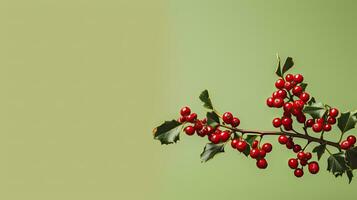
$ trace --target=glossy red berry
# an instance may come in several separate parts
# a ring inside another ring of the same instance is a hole
[[[324,126],[320,123],[314,123],[312,127],[312,130],[317,133],[322,131],[323,127]]]
[[[203,128],[206,129],[208,135],[209,134],[210,134],[214,132],[214,128],[210,126],[207,126]]]
[[[300,74],[296,74],[294,77],[294,81],[298,83],[302,83],[304,79],[304,77]]]
[[[284,90],[278,90],[277,93],[277,97],[284,99],[287,97],[287,92]]]
[[[297,158],[300,160],[304,160],[305,158],[305,153],[301,151],[302,152],[297,153]]]
[[[203,128],[203,123],[199,120],[196,121],[194,126],[195,130],[202,130]]]
[[[294,76],[291,74],[287,74],[285,78],[286,81],[290,82],[294,80]]]
[[[226,130],[224,132],[223,130],[220,134],[220,138],[222,142],[225,142],[229,139],[230,135],[230,131]]]
[[[186,121],[186,117],[185,116],[181,116],[178,120],[180,123],[184,123]]]
[[[278,142],[281,144],[286,144],[288,141],[288,137],[285,135],[280,135],[278,139]]]
[[[282,79],[278,79],[275,83],[276,88],[281,89],[285,88],[284,87],[285,81]]]
[[[180,111],[181,116],[188,116],[191,112],[190,108],[186,106],[187,107],[182,107]]]
[[[296,144],[295,144],[293,148],[293,150],[296,154],[297,153],[300,151],[302,150],[300,149],[302,149],[300,145]]]
[[[255,159],[256,157],[257,159],[260,155],[260,153],[259,149],[255,148],[253,149],[251,149],[250,152],[250,156]]]
[[[285,82],[284,87],[285,89],[289,91],[290,90],[294,87],[293,86],[291,82]]]
[[[259,149],[259,158],[264,158],[265,157],[267,152],[265,150],[261,149]]]
[[[336,118],[329,116],[327,119],[327,123],[332,124],[330,125],[334,125],[336,122]]]
[[[307,102],[309,101],[310,97],[310,95],[308,93],[304,92],[302,93],[301,93],[299,97],[302,101],[306,103]]]
[[[193,123],[197,118],[197,114],[195,113],[191,113],[193,114],[188,115],[186,118],[187,121]]]
[[[302,110],[304,106],[305,103],[301,100],[295,100],[293,104],[293,108],[294,108],[298,110]]]
[[[344,150],[346,150],[350,148],[351,146],[350,142],[347,140],[345,140],[340,143],[340,148]]]
[[[231,123],[232,127],[238,127],[240,125],[240,121],[239,118],[235,117],[234,116]]]
[[[257,160],[256,164],[259,169],[266,169],[268,165],[267,161],[265,161],[267,160],[263,158],[258,160]]]
[[[351,144],[349,145],[352,146],[356,143],[356,137],[352,135],[351,135],[347,137],[347,141]]]
[[[192,135],[195,133],[195,128],[192,126],[187,126],[187,128],[186,126],[184,130],[186,134],[191,136]]]
[[[308,164],[309,173],[310,172],[312,174],[317,174],[319,171],[319,164],[315,161],[311,162]]]
[[[242,140],[239,140],[236,146],[237,150],[241,152],[245,151],[247,147],[247,145],[246,141]]]
[[[285,106],[283,107],[285,112],[290,112],[293,108],[293,103],[291,102],[287,102],[283,105]]]
[[[306,116],[303,114],[301,114],[296,117],[298,122],[303,123],[305,123],[306,119]]]
[[[310,119],[306,121],[305,126],[308,127],[312,127],[314,123],[314,120],[312,119]]]
[[[284,111],[283,116],[284,117],[292,118],[291,117],[291,113],[289,112]]]
[[[258,140],[254,140],[252,144],[252,148],[257,148],[259,143],[259,141]]]
[[[308,163],[308,161],[306,160],[300,160],[300,165],[302,166],[306,166]]]
[[[332,128],[330,124],[325,124],[323,125],[323,129],[326,133],[327,132],[331,131]]]
[[[207,135],[207,134],[203,129],[201,130],[196,130],[198,136],[203,137]]]
[[[306,152],[305,154],[305,158],[306,160],[310,160],[312,158],[312,154],[310,152]]]
[[[266,153],[270,153],[272,150],[272,145],[270,143],[267,143],[263,144],[262,148]]]
[[[301,169],[295,169],[294,174],[295,176],[299,178],[303,176],[304,174],[303,170]]]
[[[273,119],[273,123],[272,121],[273,126],[277,128],[281,126],[282,122],[281,124],[281,119],[280,118],[277,118]]]
[[[303,88],[300,86],[296,86],[292,89],[292,93],[296,96],[298,96],[303,92]]]
[[[287,126],[291,126],[292,124],[292,119],[287,117],[284,117],[282,120],[282,125]]]
[[[339,110],[335,108],[331,108],[333,109],[330,109],[329,114],[329,116],[333,117],[337,117],[339,113]]]
[[[219,134],[212,133],[214,134],[209,135],[209,139],[212,143],[217,144],[219,143],[221,139]]]
[[[292,169],[296,169],[297,168],[299,163],[297,159],[293,158],[292,158],[288,160],[288,166]]]
[[[266,103],[268,106],[269,107],[274,107],[274,99],[271,97],[269,97],[266,101]]]
[[[316,123],[324,124],[324,118],[318,118],[317,120],[316,118]]]
[[[223,121],[228,124],[232,124],[231,123],[233,119],[233,117],[232,113],[228,112],[225,112],[222,117]]]
[[[278,97],[279,98],[275,98],[274,101],[274,107],[279,108],[281,108],[284,104],[284,100],[283,99]]]
[[[290,138],[289,138],[286,144],[287,149],[292,149],[294,147],[294,143],[292,139]]]
[[[238,139],[233,139],[231,142],[231,147],[235,149],[237,148],[237,145],[239,141]]]

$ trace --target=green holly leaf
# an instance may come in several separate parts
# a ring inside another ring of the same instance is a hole
[[[156,128],[154,130],[154,139],[158,140],[162,143],[160,144],[170,144],[175,143],[179,140],[179,136],[181,127],[182,124],[175,120],[171,120],[173,121],[166,121],[162,124]]]
[[[305,90],[308,85],[309,84],[303,83],[301,83],[300,85],[302,88],[304,92]]]
[[[247,137],[245,139],[246,142],[251,146],[253,142],[257,137],[257,135],[247,135]]]
[[[351,148],[347,150],[345,154],[346,156],[346,160],[348,164],[351,169],[357,169],[357,147],[353,147],[355,148]]]
[[[323,115],[326,113],[326,109],[325,106],[321,103],[313,103],[313,104],[305,106],[303,110],[303,112],[308,114],[312,116],[312,117],[316,119],[316,118],[320,118],[324,116]]]
[[[338,119],[338,126],[342,133],[344,133],[351,129],[355,128],[355,126],[357,122],[356,112],[348,112],[344,113],[341,113],[341,115]]]
[[[278,67],[276,71],[276,75],[280,76],[278,77],[283,77],[282,71],[281,68],[281,63],[280,58],[277,54],[278,66]]]
[[[216,155],[224,152],[224,143],[222,144],[218,144],[208,143],[204,148],[204,149],[200,156],[202,162],[206,162],[211,159]]]
[[[213,106],[211,100],[209,96],[208,90],[205,90],[200,94],[199,99],[204,103],[203,105],[205,108],[213,110]]]
[[[312,105],[312,104],[316,103],[316,101],[314,97],[313,97],[309,100],[308,105]]]
[[[206,116],[207,120],[207,124],[213,127],[214,127],[220,124],[220,120],[218,115],[213,111],[211,112],[207,112]]]
[[[285,74],[288,70],[294,66],[294,63],[292,58],[290,57],[288,57],[285,62],[282,70],[282,74]]]
[[[251,147],[248,145],[247,145],[246,149],[242,152],[244,155],[248,157],[250,154]]]
[[[349,180],[349,184],[350,184],[353,178],[353,174],[352,170],[348,169],[346,172],[347,176]]]
[[[324,153],[326,149],[326,144],[322,144],[320,145],[315,147],[312,152],[317,153],[318,160],[320,160],[320,159]]]
[[[332,154],[328,159],[328,165],[327,170],[334,174],[337,178],[337,176],[342,176],[342,174],[346,171],[347,167],[346,166],[345,157],[343,153],[341,151],[340,153]]]

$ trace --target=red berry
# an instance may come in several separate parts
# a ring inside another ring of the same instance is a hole
[[[254,140],[252,144],[252,148],[257,148],[259,143],[258,140]]]
[[[205,118],[201,120],[203,124],[206,124],[207,122],[207,118]]]
[[[294,143],[291,138],[289,138],[286,144],[286,146],[288,149],[292,149],[294,147]]]
[[[275,98],[279,97],[278,96],[278,91],[276,91],[272,93],[272,97]]]
[[[288,137],[285,135],[280,135],[278,139],[279,143],[282,144],[286,144],[288,141]]]
[[[302,115],[303,114],[301,109],[293,108],[294,109],[290,112],[295,116]]]
[[[294,174],[295,176],[299,178],[303,176],[304,174],[303,170],[301,169],[295,169]]]
[[[319,171],[319,164],[315,161],[311,162],[308,164],[309,173],[310,172],[312,174],[317,174]]]
[[[202,122],[199,120],[196,121],[194,126],[195,130],[202,130],[203,126]]]
[[[300,160],[300,164],[303,166],[306,166],[308,164],[307,160]]]
[[[296,86],[292,89],[292,93],[296,96],[298,96],[303,92],[303,88],[300,86]]]
[[[184,130],[186,134],[191,136],[192,135],[195,133],[195,128],[192,126],[187,126]]]
[[[308,93],[304,92],[302,93],[301,93],[299,97],[302,101],[306,103],[307,102],[309,101],[310,97],[310,95]]]
[[[291,126],[292,124],[292,119],[287,117],[283,117],[282,120],[282,125],[287,126]]]
[[[312,119],[310,119],[306,121],[306,127],[312,127],[314,123],[314,120]]]
[[[290,82],[294,80],[294,76],[291,74],[287,74],[285,78],[286,81]]]
[[[287,97],[287,92],[284,90],[278,90],[277,93],[277,97],[284,99]]]
[[[329,114],[329,116],[333,117],[337,117],[339,113],[339,110],[335,108],[331,108],[333,109],[330,109]]]
[[[191,113],[193,114],[188,115],[186,118],[187,121],[193,123],[197,118],[197,114],[195,113]]]
[[[292,118],[291,117],[291,113],[289,112],[284,111],[283,116],[284,117]]]
[[[256,164],[259,169],[266,169],[268,165],[267,161],[263,158],[258,160],[257,160]]]
[[[290,112],[293,108],[293,103],[291,102],[286,102],[284,105],[284,111],[286,112]]]
[[[277,98],[275,99],[274,100],[274,107],[279,108],[281,108],[283,106],[284,102],[285,101],[281,98]]]
[[[188,116],[191,112],[190,108],[186,106],[186,107],[181,108],[180,112],[181,116]]]
[[[328,123],[332,125],[334,125],[336,122],[336,118],[329,116],[327,120]]]
[[[274,99],[271,97],[270,97],[266,100],[266,103],[269,107],[273,107],[274,105]]]
[[[298,83],[302,83],[304,79],[304,77],[300,74],[296,74],[294,77],[294,81]]]
[[[289,89],[290,91],[293,87],[292,83],[288,82],[285,82],[284,87],[285,89],[289,91]]]
[[[247,145],[246,141],[242,140],[239,140],[236,146],[237,150],[241,152],[245,151],[247,147]]]
[[[263,144],[262,148],[266,153],[270,153],[272,150],[272,145],[270,143],[267,143]]]
[[[324,126],[320,123],[315,123],[314,125],[313,123],[312,130],[317,133],[322,131],[323,127]]]
[[[236,127],[240,125],[240,121],[239,118],[235,117],[234,116],[231,123],[232,127]]]
[[[250,152],[250,156],[255,159],[256,157],[257,159],[260,155],[260,153],[259,149],[255,148],[253,149],[251,149]]]
[[[237,145],[239,141],[238,139],[233,139],[231,142],[231,144],[232,148],[236,149],[237,147]]]
[[[230,131],[226,130],[220,133],[220,137],[222,142],[226,142],[229,138],[230,136]]]
[[[347,140],[345,140],[340,143],[340,148],[344,150],[346,150],[350,148],[351,146],[350,142]]]
[[[186,121],[186,117],[185,116],[181,116],[178,120],[178,122],[183,123]]]
[[[275,84],[276,88],[281,89],[285,88],[284,87],[285,81],[282,79],[278,79]]]
[[[332,128],[330,124],[326,124],[323,126],[323,130],[326,132],[332,131],[331,130]]]
[[[352,147],[356,142],[356,137],[352,135],[351,135],[347,137],[347,140],[350,144]]]
[[[228,112],[225,112],[222,117],[223,121],[228,124],[232,124],[231,123],[233,119],[233,117],[232,113]]]
[[[296,144],[295,144],[293,148],[293,150],[296,154],[297,153],[300,151],[302,150],[300,149],[302,149],[300,145]]]
[[[301,100],[295,100],[293,104],[293,106],[295,109],[302,110],[304,106],[305,103]]]
[[[301,123],[305,123],[306,119],[306,116],[303,114],[301,114],[297,116],[297,121]]]
[[[220,142],[220,135],[214,133],[210,135],[209,134],[209,139],[212,143],[217,144]]]
[[[324,119],[322,118],[318,118],[317,120],[316,118],[316,123],[324,124]]]
[[[266,155],[266,151],[262,149],[259,149],[259,158],[264,158]]]
[[[300,151],[297,155],[297,158],[300,160],[304,160],[305,158],[305,153],[301,151],[301,153]]]
[[[279,118],[275,118],[272,123],[273,123],[273,126],[277,128],[281,126],[281,119]]]
[[[305,154],[305,158],[306,160],[310,160],[312,158],[312,154],[310,152],[306,152]]]
[[[196,130],[197,134],[198,135],[202,137],[206,136],[207,134],[204,130],[204,129],[200,130]]]
[[[208,135],[209,134],[210,134],[214,132],[214,128],[210,126],[207,126],[203,128],[206,129]]]
[[[297,159],[293,158],[292,158],[288,160],[288,166],[292,169],[296,169],[297,168],[299,163]]]

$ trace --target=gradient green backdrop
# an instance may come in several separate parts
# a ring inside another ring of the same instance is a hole
[[[0,8],[0,199],[12,200],[33,199],[39,200],[74,199],[166,199],[180,200],[185,199],[281,199],[287,197],[291,200],[300,199],[355,199],[357,180],[349,186],[345,177],[336,179],[325,171],[326,163],[322,163],[321,174],[296,179],[287,165],[287,159],[293,155],[282,147],[275,146],[272,154],[268,155],[269,169],[264,171],[256,169],[255,162],[230,150],[206,164],[200,164],[199,155],[206,141],[183,136],[178,145],[162,146],[152,139],[151,129],[166,119],[177,118],[179,107],[188,104],[202,116],[204,112],[197,97],[203,89],[209,89],[216,107],[222,111],[231,110],[241,118],[242,126],[250,128],[271,129],[271,119],[278,114],[264,105],[266,97],[272,93],[277,51],[283,56],[294,56],[297,68],[293,71],[304,73],[310,91],[317,99],[339,107],[344,110],[357,108],[356,77],[357,70],[355,60],[357,41],[356,13],[357,5],[354,1],[309,1],[177,0],[16,0],[1,0]]]

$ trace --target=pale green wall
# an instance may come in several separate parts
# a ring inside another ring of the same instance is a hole
[[[277,113],[264,105],[265,99],[273,91],[275,54],[294,57],[297,67],[294,72],[302,72],[305,76],[309,91],[319,100],[339,107],[343,110],[357,108],[357,95],[355,91],[357,69],[355,62],[357,4],[353,1],[282,1],[202,0],[116,0],[89,1],[81,0],[5,0],[0,2],[0,139],[0,199],[87,199],[280,199],[285,196],[291,199],[353,199],[356,195],[356,180],[349,186],[345,177],[336,179],[325,171],[325,162],[321,163],[323,169],[318,176],[306,176],[302,179],[295,179],[286,163],[292,154],[278,145],[274,146],[273,153],[268,156],[269,168],[263,171],[256,169],[254,161],[245,158],[230,150],[206,164],[200,164],[199,155],[206,141],[183,136],[178,145],[162,146],[152,139],[151,129],[163,121],[177,116],[177,112],[182,105],[188,104],[202,116],[203,110],[197,96],[204,89],[209,89],[216,107],[221,111],[230,110],[241,117],[242,126],[249,128],[271,129],[271,120]]]

